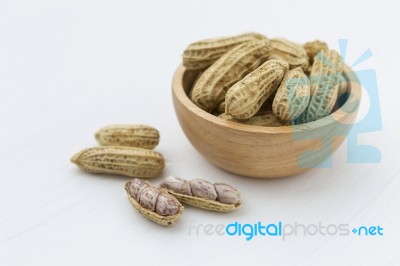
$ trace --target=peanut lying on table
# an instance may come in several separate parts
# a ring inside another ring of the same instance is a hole
[[[124,176],[149,178],[157,176],[164,170],[164,158],[160,153],[150,150],[130,147],[108,146],[102,147],[94,147],[83,150],[72,157],[71,161],[84,170],[92,173],[111,174],[126,175]]]
[[[233,187],[227,184],[218,182],[213,184],[205,180],[199,179],[187,180],[175,177],[167,177],[167,179],[159,186],[165,189],[182,203],[186,203],[201,208],[221,212],[230,212],[235,210],[241,206],[241,199],[240,192]]]
[[[124,185],[131,205],[147,218],[161,225],[172,225],[178,220],[183,211],[183,207],[178,200],[163,189],[153,187],[148,181],[136,178],[129,181]]]
[[[105,146],[118,146],[135,147],[149,149],[153,149],[158,145],[160,136],[158,130],[150,126],[137,124],[133,124],[127,125],[118,124],[116,125],[111,125],[104,127],[97,132],[96,131],[95,137],[99,144]]]

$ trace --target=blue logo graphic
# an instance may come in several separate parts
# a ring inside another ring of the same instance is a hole
[[[381,160],[381,154],[379,149],[371,145],[358,144],[358,138],[359,134],[378,131],[382,129],[382,122],[379,101],[376,72],[372,69],[359,70],[346,72],[346,78],[349,80],[341,80],[344,82],[357,83],[367,93],[370,99],[370,107],[368,112],[362,120],[354,124],[349,132],[350,126],[336,120],[331,116],[324,119],[330,119],[334,126],[334,130],[329,131],[321,129],[311,130],[309,134],[304,134],[304,132],[295,130],[292,133],[293,138],[300,141],[317,139],[321,141],[320,152],[311,149],[300,154],[299,161],[299,166],[303,168],[328,168],[332,167],[332,147],[334,138],[347,136],[347,163],[379,163]],[[359,102],[352,93],[348,91],[338,99],[337,104],[341,110],[348,114],[352,113],[357,109]],[[372,52],[368,49],[351,65],[351,69],[354,69],[358,65],[372,56]],[[348,39],[339,39],[339,49],[343,60],[345,62],[348,42]],[[311,165],[314,160],[310,159],[319,156],[324,157],[328,158],[323,162],[316,166]]]
[[[243,237],[247,241],[251,240],[255,237],[268,237],[274,239],[280,239],[284,241],[291,237],[296,237],[329,236],[351,236],[353,235],[359,237],[379,237],[383,236],[383,227],[380,225],[352,227],[347,223],[335,224],[325,224],[321,222],[309,224],[305,224],[297,222],[291,223],[285,223],[281,221],[274,223],[264,223],[260,221],[256,223],[240,223],[236,221],[227,225],[223,224],[190,224],[188,234],[190,236],[203,234],[207,236],[218,236]],[[354,228],[351,231],[350,228]]]

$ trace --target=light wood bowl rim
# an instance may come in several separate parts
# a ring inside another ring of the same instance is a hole
[[[318,120],[304,124],[275,127],[270,127],[249,125],[228,121],[213,115],[203,110],[197,106],[190,100],[183,87],[183,76],[186,70],[184,66],[180,64],[173,75],[172,88],[173,93],[178,101],[190,111],[203,119],[220,126],[236,130],[252,133],[279,134],[291,134],[294,132],[303,132],[308,130],[312,130],[317,128],[324,127],[337,121],[343,121],[343,118],[351,114],[344,110],[349,109],[351,102],[349,102],[350,97],[340,108],[330,115]],[[361,87],[355,75],[350,79],[346,73],[351,73],[352,71],[346,64],[344,71],[344,73],[348,81],[348,91],[352,96],[352,102],[361,100]]]

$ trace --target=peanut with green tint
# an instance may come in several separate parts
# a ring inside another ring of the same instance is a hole
[[[331,112],[336,102],[343,70],[343,64],[341,56],[335,50],[322,50],[315,56],[313,65],[311,71],[310,77],[311,87],[310,85],[311,97],[310,102],[306,110],[303,114],[305,116],[302,120],[309,122],[328,116]]]
[[[272,105],[273,113],[283,121],[288,122],[297,118],[304,112],[308,105],[310,98],[310,81],[304,73],[301,68],[297,68],[288,71],[282,81],[278,89]]]

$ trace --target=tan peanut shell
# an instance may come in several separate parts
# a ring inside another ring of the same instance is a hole
[[[208,112],[212,111],[220,103],[224,100],[226,92],[229,88],[263,63],[268,57],[271,50],[268,40],[259,40],[246,42],[234,48],[226,53],[207,69],[205,70],[196,83],[193,88],[191,100],[200,108]]]
[[[310,81],[304,73],[301,68],[297,68],[288,71],[284,77],[278,89],[272,105],[272,109],[274,114],[282,120],[287,122],[296,118],[300,116],[304,112],[307,107],[309,103],[310,97]]]
[[[305,71],[309,65],[309,60],[306,52],[304,48],[300,45],[283,38],[274,38],[270,40],[270,44],[273,49],[271,53],[270,59],[281,59],[285,61],[289,64],[290,70],[295,68],[300,67]]]
[[[164,170],[164,158],[160,153],[150,150],[139,148],[113,146],[104,146],[100,147],[96,147],[85,149],[73,156],[70,160],[82,169],[92,173],[113,174],[123,175],[133,177],[149,178],[157,176]]]
[[[225,120],[229,121],[243,124],[256,126],[271,127],[287,126],[290,123],[286,123],[279,120],[277,116],[272,113],[272,111],[266,111],[261,115],[256,115],[250,118],[245,120],[241,120],[233,118],[225,113],[219,115],[219,117]]]
[[[150,126],[144,125],[137,125],[134,124],[130,125],[111,125],[104,127],[97,132],[96,131],[95,137],[99,144],[105,146],[119,146],[136,147],[148,149],[152,149],[158,145],[160,136],[158,130]]]
[[[178,207],[178,211],[176,214],[165,216],[159,214],[155,211],[153,211],[142,206],[131,194],[128,187],[129,181],[125,184],[125,189],[127,193],[129,201],[133,207],[139,211],[144,216],[152,221],[161,225],[166,226],[172,225],[177,222],[177,221],[180,217],[182,213],[184,208],[181,203],[177,200]],[[166,190],[158,188],[161,192],[170,193],[166,191]],[[151,187],[151,184],[146,181],[148,186]]]
[[[241,206],[240,192],[233,187],[223,183],[215,183],[214,185],[204,180],[196,179],[189,181],[191,187],[190,194],[184,194],[183,191],[190,192],[186,189],[182,190],[179,188],[186,187],[187,180],[174,178],[169,177],[166,181],[161,184],[160,186],[165,189],[179,201],[193,206],[209,210],[220,212],[231,212],[235,210]],[[221,185],[225,185],[230,188],[233,189],[231,193],[222,190],[218,187],[218,191],[225,193],[223,196],[217,194],[213,195],[216,190],[215,186],[221,186]],[[213,192],[209,195],[209,193],[205,191],[200,192],[198,191],[193,193],[192,191],[196,190],[208,190],[210,185],[213,186]],[[235,199],[234,203],[226,203],[220,202],[228,200],[233,202],[232,199]],[[195,193],[200,193],[201,197],[193,195]],[[200,184],[200,187],[195,188],[192,186]],[[207,182],[203,188],[201,182]],[[209,197],[216,198],[216,200],[211,199],[204,197]],[[176,182],[182,182],[181,185],[174,183]],[[173,184],[168,184],[172,180]],[[179,192],[176,191],[178,187]],[[231,196],[235,196],[239,198],[236,198]]]
[[[341,76],[343,71],[343,64],[341,56],[335,50],[322,50],[315,57],[310,76],[311,87],[310,85],[311,97],[310,102],[304,114],[305,116],[305,121],[310,122],[328,116],[331,112],[335,104],[337,99]]]
[[[315,41],[308,42],[303,45],[303,46],[306,51],[308,58],[309,58],[310,66],[312,65],[314,61],[314,57],[322,50],[327,50],[329,49],[327,44],[324,42],[317,40],[313,40]]]
[[[211,65],[227,52],[237,46],[243,43],[254,40],[258,40],[267,39],[266,37],[260,34],[256,33],[245,33],[240,35],[218,38],[208,39],[195,42],[189,45],[185,50],[183,54],[183,64],[187,69],[194,70],[199,70],[207,68]]]
[[[230,88],[226,94],[225,101],[226,106],[225,113],[237,119],[248,119],[256,114],[260,108],[270,95],[276,91],[281,82],[281,81],[289,67],[287,63],[281,60],[272,59],[264,63]]]

